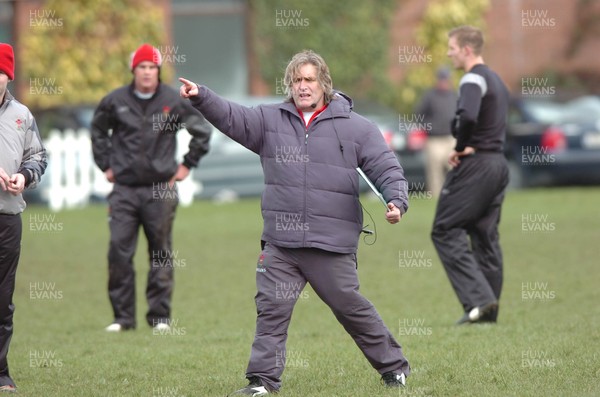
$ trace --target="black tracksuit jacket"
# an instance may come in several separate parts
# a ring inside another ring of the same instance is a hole
[[[176,173],[178,165],[175,158],[177,144],[176,133],[184,127],[192,136],[188,152],[184,157],[183,164],[189,168],[196,167],[201,159],[209,150],[209,141],[212,128],[199,111],[195,109],[172,88],[164,84],[160,83],[155,94],[149,100],[141,100],[135,96],[132,84],[115,90],[102,99],[94,114],[91,131],[94,160],[102,171],[112,168],[116,183],[133,186],[140,186],[167,181]]]

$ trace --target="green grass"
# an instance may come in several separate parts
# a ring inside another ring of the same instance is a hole
[[[505,278],[499,325],[454,327],[462,312],[429,239],[435,203],[431,200],[415,198],[405,219],[395,227],[385,223],[378,202],[365,199],[364,204],[376,219],[379,233],[375,246],[360,244],[359,259],[361,290],[374,304],[400,343],[413,368],[406,390],[386,390],[380,386],[378,376],[330,312],[310,288],[296,306],[289,332],[288,355],[295,357],[284,373],[280,396],[591,396],[600,395],[600,297],[598,261],[600,240],[600,188],[515,191],[506,196],[501,225],[501,239],[505,256]],[[106,254],[108,237],[105,207],[100,205],[52,214],[41,207],[29,207],[24,214],[23,252],[17,276],[15,330],[8,361],[21,396],[223,396],[245,384],[244,375],[254,331],[255,266],[259,252],[261,223],[258,199],[222,205],[202,201],[178,210],[174,241],[181,267],[176,270],[173,317],[178,335],[156,336],[143,320],[146,308],[144,293],[148,266],[145,241],[141,236],[136,258],[138,310],[138,330],[120,334],[108,334],[102,330],[112,319],[106,290],[107,280]],[[422,254],[424,267],[399,267],[399,255]],[[553,229],[545,232],[523,232],[523,223]],[[33,231],[41,227],[55,231]]]

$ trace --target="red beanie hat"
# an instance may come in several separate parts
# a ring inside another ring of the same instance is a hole
[[[162,56],[157,48],[153,47],[148,44],[143,44],[133,53],[131,57],[130,68],[133,71],[141,62],[148,61],[155,63],[159,68],[162,64]]]
[[[6,74],[10,80],[14,80],[14,54],[12,46],[4,43],[0,43],[0,71]]]

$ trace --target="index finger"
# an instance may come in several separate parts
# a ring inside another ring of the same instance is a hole
[[[182,83],[187,86],[193,86],[194,84],[194,83],[184,78],[180,77],[179,80]]]

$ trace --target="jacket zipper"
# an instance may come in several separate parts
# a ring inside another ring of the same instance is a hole
[[[307,225],[307,197],[308,185],[307,172],[308,160],[304,164],[304,171],[305,176],[304,183],[304,221]],[[305,153],[308,157],[308,132],[309,126],[305,126]],[[307,230],[310,226],[303,228],[303,246],[306,246],[306,236]],[[303,122],[304,124],[304,120],[300,120]]]
[[[140,170],[143,170],[145,164],[146,140],[144,134],[145,129],[146,131],[146,123],[147,119],[146,114],[146,110],[142,108],[142,121],[140,131],[140,166]],[[140,179],[144,179],[145,175],[139,175]]]

